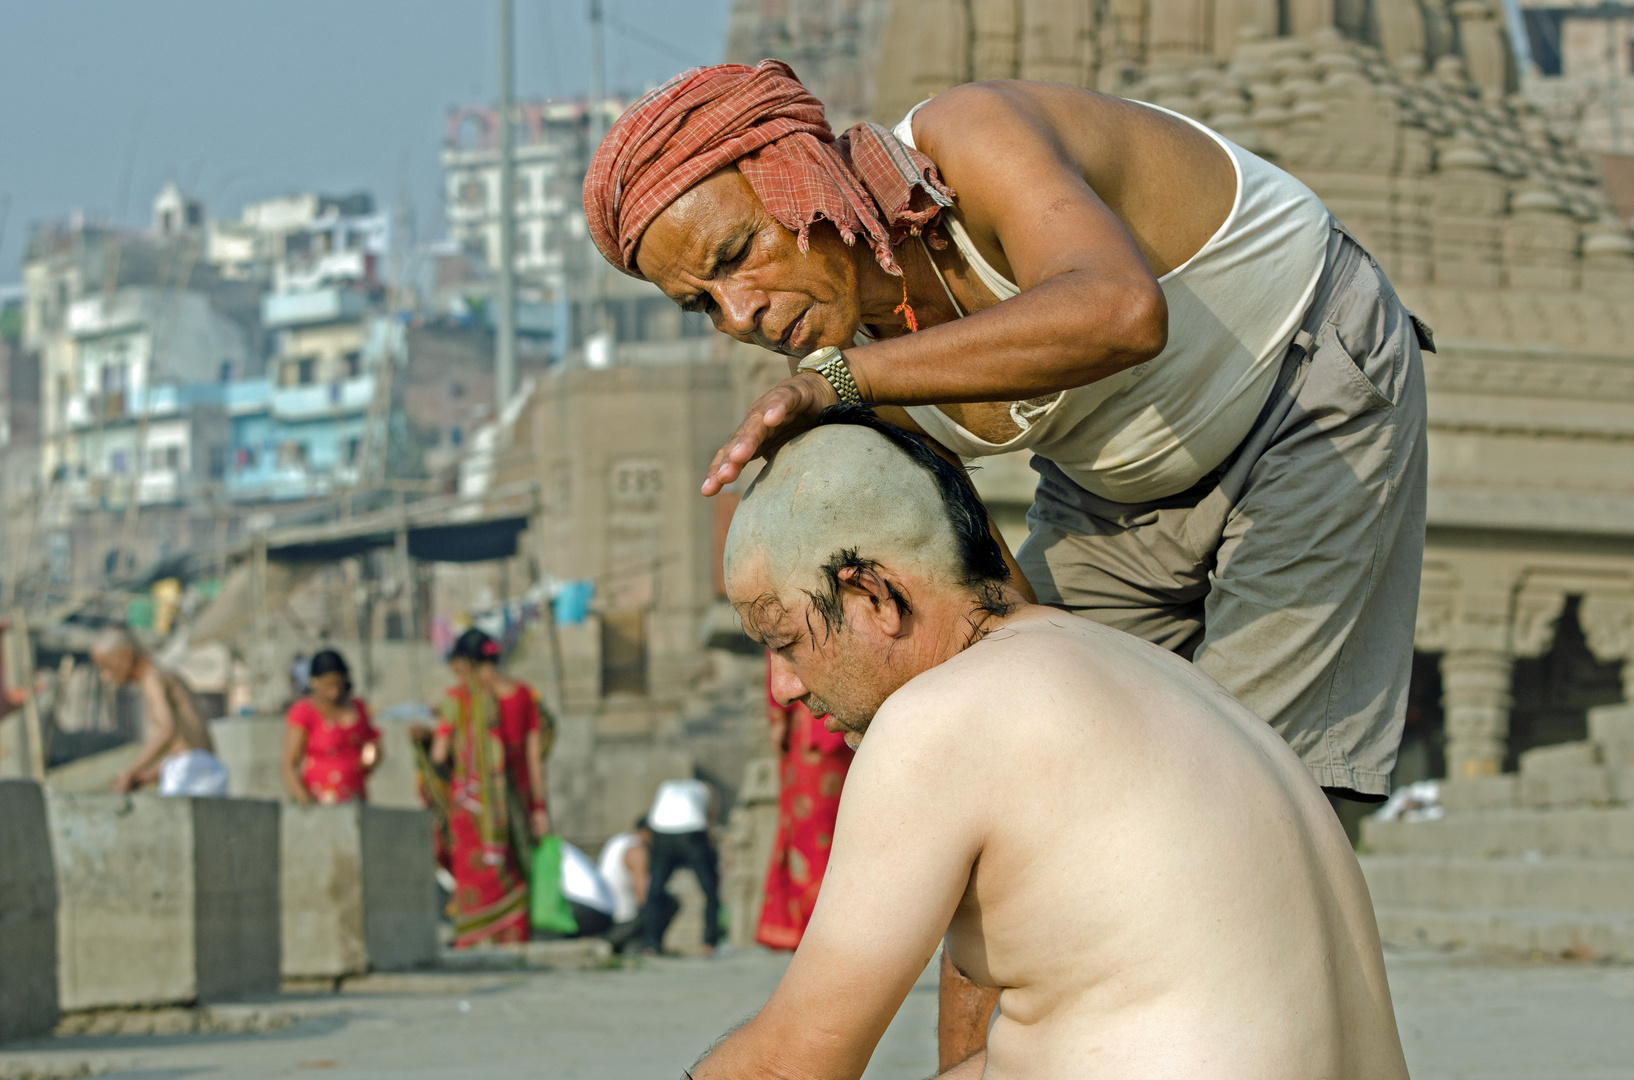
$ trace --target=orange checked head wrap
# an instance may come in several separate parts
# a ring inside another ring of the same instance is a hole
[[[590,234],[604,257],[623,272],[640,278],[634,256],[644,231],[674,200],[714,173],[735,164],[772,216],[798,235],[800,251],[807,250],[810,227],[819,219],[830,220],[848,245],[864,235],[882,268],[899,275],[891,244],[922,230],[952,203],[953,193],[942,184],[933,163],[880,126],[863,122],[836,140],[825,119],[822,103],[809,94],[786,63],[765,59],[754,67],[729,63],[685,71],[628,108],[594,153],[585,181],[584,206]]]

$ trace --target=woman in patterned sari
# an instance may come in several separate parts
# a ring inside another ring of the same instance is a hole
[[[483,668],[498,661],[498,644],[483,631],[472,629],[460,636],[448,661],[458,681],[445,695],[429,754],[431,769],[421,771],[428,802],[445,825],[446,854],[455,885],[452,901],[456,947],[526,941],[529,935],[528,873],[533,832],[544,827],[543,792],[535,790],[538,770],[528,767],[529,754],[539,755],[539,728],[514,730],[518,725],[508,724]]]
[[[828,859],[843,784],[853,753],[840,734],[829,732],[801,701],[784,708],[772,698],[768,684],[768,720],[773,743],[780,751],[779,825],[767,877],[764,902],[755,940],[773,949],[794,950],[799,943],[814,908]]]

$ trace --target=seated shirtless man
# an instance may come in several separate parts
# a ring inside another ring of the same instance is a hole
[[[190,690],[178,675],[160,666],[128,629],[117,627],[104,630],[92,646],[92,658],[105,679],[116,686],[135,685],[140,688],[143,707],[144,741],[138,756],[114,781],[113,789],[122,794],[156,782],[160,796],[226,796],[228,792],[228,770],[214,753],[210,733]]]
[[[750,633],[772,650],[771,689],[779,701],[802,700],[858,749],[842,800],[827,875],[807,934],[770,1002],[693,1069],[695,1080],[857,1078],[906,994],[943,939],[955,965],[977,983],[1002,989],[987,1048],[943,1075],[961,1077],[1292,1080],[1402,1080],[1406,1075],[1368,892],[1339,822],[1298,758],[1270,727],[1185,660],[1119,630],[1021,600],[960,469],[856,408],[829,410],[822,425],[779,449],[737,509],[724,552],[729,595]]]

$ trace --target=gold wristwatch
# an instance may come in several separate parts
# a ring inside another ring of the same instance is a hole
[[[841,403],[854,405],[863,403],[859,390],[840,348],[835,346],[828,346],[815,351],[800,362],[796,372],[814,371],[828,381]]]

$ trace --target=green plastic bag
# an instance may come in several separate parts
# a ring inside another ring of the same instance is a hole
[[[561,858],[561,839],[553,834],[547,834],[533,851],[531,874],[530,903],[530,923],[535,930],[558,936],[572,936],[578,932],[578,926],[560,886]]]

